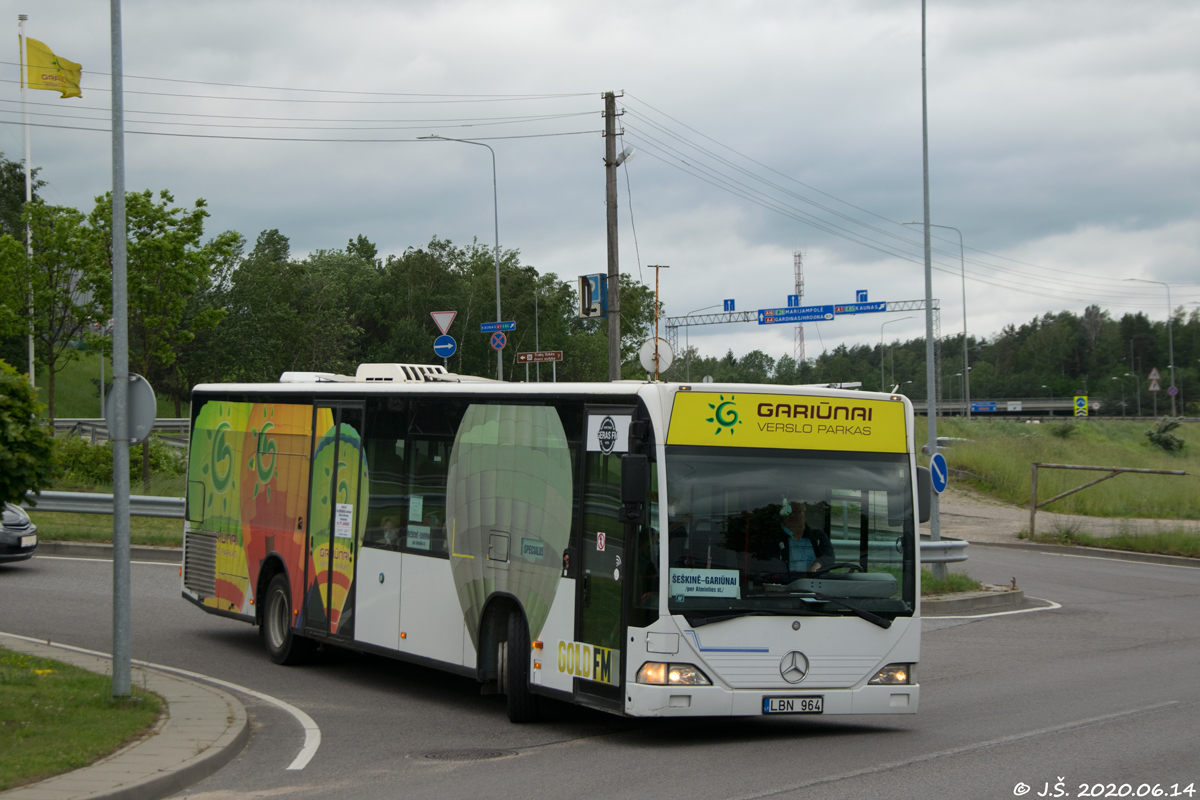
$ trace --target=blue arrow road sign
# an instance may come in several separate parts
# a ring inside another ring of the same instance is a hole
[[[443,358],[447,358],[453,355],[456,350],[456,342],[453,337],[446,335],[442,335],[436,338],[433,347],[437,355]]]
[[[940,495],[946,489],[948,481],[948,469],[946,461],[944,457],[941,453],[937,453],[930,459],[930,468],[932,481],[932,485],[935,491]]]
[[[494,332],[490,339],[490,346],[496,350],[502,350],[506,344],[506,337],[504,333],[500,332]]]
[[[510,331],[515,330],[516,325],[516,321],[505,321],[499,322],[481,323],[480,332]]]
[[[758,324],[762,325],[777,324],[791,324],[801,322],[830,320],[834,318],[834,307],[830,305],[818,306],[796,307],[765,309],[758,310]]]

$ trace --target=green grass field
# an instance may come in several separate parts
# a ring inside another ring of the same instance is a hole
[[[1064,438],[1054,433],[1063,431],[1062,421],[1037,425],[1003,420],[946,418],[938,421],[938,435],[971,439],[942,450],[950,467],[971,473],[966,482],[984,494],[1027,507],[1030,501],[1031,467],[1032,462],[1101,466],[1113,466],[1187,471],[1187,476],[1124,474],[1044,507],[1047,511],[1092,516],[1200,520],[1200,424],[1186,423],[1175,433],[1188,444],[1182,454],[1169,454],[1151,445],[1144,433],[1153,423],[1106,420],[1067,422],[1072,431]],[[1039,501],[1103,476],[1097,472],[1038,469]],[[917,418],[917,439],[923,443],[927,434],[924,418]]]
[[[158,717],[161,705],[157,696],[134,687],[134,700],[114,701],[111,696],[111,677],[51,660],[36,658],[0,648],[0,754],[0,792],[87,765],[116,750],[151,726]]]
[[[81,351],[79,360],[72,362],[56,375],[55,399],[56,403],[55,414],[56,418],[100,418],[100,402],[97,384],[100,378],[100,354],[95,351]],[[161,418],[172,418],[176,416],[174,401],[157,394],[157,416]],[[48,380],[45,368],[39,366],[36,380],[41,404],[48,404]],[[105,381],[111,382],[112,374],[111,355],[105,354]],[[23,371],[26,365],[15,365]],[[185,417],[188,412],[185,404],[183,411]]]

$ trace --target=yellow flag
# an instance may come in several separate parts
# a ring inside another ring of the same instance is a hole
[[[73,97],[81,97],[80,84],[82,65],[57,56],[43,42],[25,37],[28,69],[28,88],[32,89],[60,91],[62,98]]]

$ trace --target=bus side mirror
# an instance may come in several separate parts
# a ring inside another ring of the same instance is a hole
[[[626,505],[646,503],[648,490],[648,456],[641,454],[626,454],[621,456],[621,502]]]
[[[918,520],[922,523],[928,522],[931,516],[932,498],[932,480],[930,470],[925,467],[917,467]]]
[[[648,459],[646,455],[636,454],[626,454],[621,457],[621,500],[622,506],[619,516],[623,523],[640,524],[643,520],[643,507],[646,502],[648,493]]]

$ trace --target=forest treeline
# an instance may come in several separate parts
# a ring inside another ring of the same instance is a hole
[[[252,244],[234,231],[205,238],[206,202],[177,206],[169,191],[127,193],[130,368],[144,376],[184,414],[191,388],[198,383],[276,381],[284,370],[351,373],[363,362],[439,363],[431,347],[439,332],[429,312],[457,311],[450,333],[460,346],[447,365],[456,373],[495,377],[496,356],[478,325],[495,319],[496,267],[494,250],[480,243],[458,244],[434,236],[427,245],[382,258],[369,238],[361,234],[340,248],[293,255],[288,237],[277,228],[259,233]],[[52,416],[54,375],[86,348],[111,348],[111,196],[102,195],[88,212],[47,204],[38,196],[25,204],[23,167],[0,156],[0,358],[24,371],[30,318],[34,329],[36,359],[47,374]],[[1103,401],[1107,414],[1153,406],[1146,375],[1156,366],[1169,386],[1167,325],[1140,312],[1115,318],[1095,305],[1078,315],[1063,310],[968,341],[973,400],[1084,395]],[[576,277],[542,273],[512,249],[499,253],[502,318],[518,323],[503,352],[505,379],[524,380],[526,367],[516,364],[516,353],[538,349],[564,351],[556,370],[561,381],[605,381],[607,374],[607,321],[579,319]],[[678,353],[665,379],[787,384],[861,382],[865,389],[898,387],[914,399],[925,399],[925,339],[837,347],[800,362],[789,355]],[[622,375],[644,379],[637,350],[653,331],[653,291],[625,274],[622,285]],[[1176,381],[1187,406],[1198,411],[1200,312],[1174,311]],[[962,334],[942,340],[942,397],[961,398]],[[27,225],[32,239],[33,258],[26,257],[24,240]],[[603,271],[601,265],[579,266],[578,273]],[[1164,390],[1158,398],[1159,411],[1170,406]],[[542,380],[550,380],[550,365],[541,366]]]

